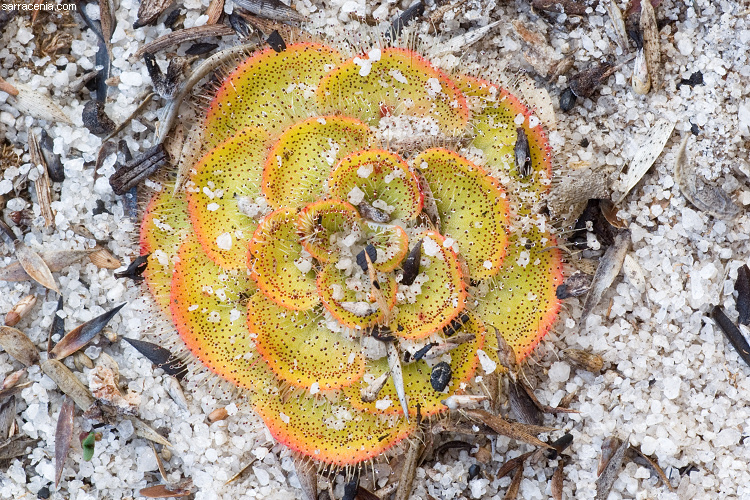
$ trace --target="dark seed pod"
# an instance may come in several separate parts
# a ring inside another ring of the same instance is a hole
[[[449,337],[453,335],[462,328],[464,324],[470,320],[469,314],[464,312],[459,317],[455,318],[447,325],[443,328],[443,332],[445,336]]]
[[[277,30],[275,30],[267,37],[266,41],[272,49],[276,52],[281,52],[286,50],[286,44],[285,42]]]
[[[177,28],[176,24],[178,20],[182,14],[181,8],[177,8],[168,13],[164,21],[164,26],[173,30]]]
[[[373,206],[368,203],[363,201],[358,206],[361,216],[366,219],[378,223],[386,223],[390,221],[390,216],[385,212]]]
[[[357,254],[356,258],[356,262],[364,272],[368,272],[368,265],[367,260],[365,256],[365,251],[369,257],[371,262],[375,264],[377,257],[377,252],[375,248],[372,244],[368,244],[364,249]]]
[[[448,363],[443,361],[434,366],[432,369],[430,381],[434,390],[441,393],[448,385],[451,379],[452,375],[451,367]]]
[[[570,111],[575,105],[577,98],[570,88],[570,86],[561,92],[559,103],[560,109],[564,112]]]
[[[190,56],[197,55],[202,55],[212,51],[218,48],[218,44],[211,43],[207,43],[199,42],[201,43],[196,43],[192,45],[187,49],[185,53]]]
[[[141,274],[147,269],[148,262],[147,260],[150,254],[146,254],[138,257],[132,261],[125,271],[114,273],[115,278],[131,278],[136,284],[140,284],[144,279]]]
[[[389,342],[395,340],[395,336],[393,336],[391,331],[388,327],[382,326],[374,326],[370,333],[372,337],[379,341],[384,342]]]
[[[516,383],[511,380],[509,383],[509,399],[511,412],[519,423],[541,426],[543,423],[543,415],[540,409],[534,403],[522,383]]]
[[[403,276],[400,284],[409,286],[412,285],[419,273],[421,257],[421,252],[422,240],[420,239],[411,250],[404,262],[403,267]]]
[[[468,480],[470,481],[477,477],[478,476],[480,472],[480,468],[478,464],[473,464],[469,467],[468,474]]]
[[[83,125],[92,133],[98,135],[108,134],[114,130],[116,126],[114,122],[109,118],[104,109],[104,103],[96,100],[90,100],[85,105],[82,114]]]
[[[59,156],[54,153],[54,146],[53,141],[44,128],[42,129],[40,142],[39,143],[42,153],[47,164],[48,175],[53,182],[62,182],[65,178],[64,169]]]
[[[515,144],[514,151],[516,166],[518,172],[521,177],[526,177],[531,173],[532,167],[532,163],[530,155],[530,149],[528,139],[524,130],[523,127],[517,127],[517,139]]]
[[[738,322],[747,326],[750,322],[750,268],[745,264],[738,269],[738,275],[737,280],[735,283],[735,290],[737,291],[738,295],[736,303],[736,308],[739,314]]]
[[[560,454],[572,443],[574,438],[572,434],[566,432],[566,434],[549,444],[555,449],[547,449],[547,455],[548,459],[552,460],[556,458]]]

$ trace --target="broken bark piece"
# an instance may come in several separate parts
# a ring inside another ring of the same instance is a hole
[[[599,466],[601,471],[596,481],[597,492],[596,497],[597,500],[606,500],[621,469],[624,457],[629,445],[627,439],[619,445],[603,467]]]
[[[586,5],[570,0],[532,0],[531,4],[533,8],[547,12],[562,13],[569,15],[573,15],[582,16],[586,14]]]
[[[83,125],[93,134],[98,135],[108,134],[116,129],[116,125],[106,113],[103,102],[96,100],[89,100],[85,105],[82,114]]]
[[[142,46],[133,54],[133,58],[139,59],[147,53],[155,54],[160,51],[186,42],[198,40],[211,37],[218,37],[232,35],[236,32],[231,27],[223,24],[212,24],[182,29],[162,36]]]
[[[109,182],[116,195],[123,195],[154,173],[169,161],[169,159],[161,143],[147,150],[141,155],[128,162],[124,165],[111,176]]]
[[[175,0],[141,0],[136,22],[132,25],[134,29],[149,25],[155,22],[161,13],[165,11]]]
[[[255,15],[268,19],[279,21],[303,22],[308,19],[292,8],[278,0],[234,0],[235,5]]]

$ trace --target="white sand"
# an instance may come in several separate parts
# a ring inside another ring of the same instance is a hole
[[[575,435],[565,473],[565,498],[587,499],[595,496],[596,467],[603,438],[614,435],[626,439],[657,459],[679,491],[671,494],[648,469],[629,462],[616,480],[611,498],[750,498],[749,451],[742,438],[750,433],[750,412],[745,404],[750,393],[749,370],[706,314],[714,304],[722,304],[734,320],[733,285],[738,267],[750,261],[750,218],[744,212],[734,221],[717,221],[688,204],[675,184],[672,164],[681,138],[696,123],[701,133],[690,141],[689,153],[702,175],[726,189],[742,207],[750,203],[748,151],[750,147],[750,16],[747,3],[701,0],[685,3],[667,0],[657,8],[657,17],[668,21],[661,33],[666,87],[642,97],[634,94],[628,84],[633,65],[628,63],[567,115],[556,109],[557,131],[551,134],[557,165],[563,168],[584,162],[596,166],[626,166],[654,122],[662,117],[676,122],[676,130],[653,168],[627,198],[620,214],[630,223],[633,256],[647,274],[645,295],[619,277],[582,328],[577,325],[582,301],[566,300],[562,319],[527,369],[540,400],[555,405],[567,392],[576,391],[575,415],[545,421]],[[50,92],[75,125],[51,124],[20,115],[0,91],[0,132],[16,145],[26,145],[28,130],[47,129],[63,157],[67,179],[55,193],[56,231],[44,230],[38,218],[24,240],[32,249],[85,248],[94,245],[77,228],[84,227],[126,263],[137,255],[136,224],[123,215],[121,200],[113,195],[106,179],[114,170],[110,161],[95,184],[92,166],[102,140],[81,127],[82,95],[66,96],[64,86],[95,66],[96,38],[90,31],[65,27],[73,36],[72,59],[39,60],[33,70],[12,68],[31,59],[34,43],[26,17],[11,21],[0,38],[0,75]],[[292,498],[301,496],[288,451],[274,444],[257,419],[231,405],[229,419],[208,426],[206,415],[221,405],[203,386],[187,393],[186,411],[168,395],[162,372],[124,343],[104,347],[117,362],[128,389],[141,395],[140,416],[154,427],[164,429],[175,448],[167,465],[170,480],[189,475],[197,487],[196,498]],[[442,56],[443,65],[490,76],[527,67],[509,21],[519,18],[544,31],[556,51],[574,55],[578,69],[610,52],[624,61],[612,38],[613,32],[602,3],[586,17],[550,25],[530,12],[526,2],[501,4],[472,0],[443,20],[441,39],[419,36],[423,48],[496,20],[502,21],[485,39],[462,54]],[[128,422],[105,430],[91,462],[82,461],[79,443],[74,442],[56,498],[129,498],[160,479],[148,441],[135,437]],[[54,431],[62,399],[54,384],[34,367],[27,378],[34,383],[18,396],[20,431],[41,441],[25,460],[13,460],[9,469],[0,473],[0,498],[30,498],[54,480]],[[118,334],[142,338],[153,322],[137,288],[86,262],[56,275],[64,293],[68,329],[125,300],[130,304],[109,325]],[[420,467],[413,498],[502,498],[511,478],[493,479],[502,461],[528,449],[501,437],[494,441],[493,463],[480,465],[486,474],[466,485],[467,471],[476,458],[466,452],[446,454],[447,462]],[[121,79],[108,98],[107,111],[118,124],[135,109],[149,79],[143,61],[131,62],[128,56],[164,30],[163,25],[132,30],[138,4],[133,0],[121,0],[117,9],[118,27],[113,37],[113,74]],[[406,4],[337,0],[323,3],[304,0],[295,5],[329,36],[357,39],[362,30],[348,13],[375,15],[387,23]],[[41,299],[32,313],[18,325],[39,345],[44,345],[57,300],[36,284],[0,282],[0,311],[6,312],[24,295],[33,292]],[[145,127],[158,119],[156,102],[122,134],[135,154],[151,146],[154,135]],[[548,498],[553,466],[527,468],[518,498]],[[569,366],[561,352],[568,347],[588,349],[605,357],[606,371],[598,376]],[[0,185],[10,211],[25,205],[8,192],[11,183],[30,169],[28,162],[20,170],[5,169]],[[196,22],[209,1],[188,0],[186,27]],[[676,83],[701,70],[705,85],[676,89]],[[238,482],[225,487],[225,481],[254,459],[258,460]],[[5,353],[0,354],[0,375],[19,367]],[[99,198],[113,214],[91,215]],[[566,81],[562,78],[549,88],[555,102]],[[11,262],[12,249],[5,243],[1,265]],[[691,465],[698,470],[681,478],[677,469]],[[92,346],[85,351],[95,362],[101,349]],[[75,424],[88,431],[91,425],[78,416]],[[91,4],[87,12],[96,16],[98,8]]]

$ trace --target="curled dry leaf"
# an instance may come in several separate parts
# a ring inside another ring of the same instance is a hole
[[[64,465],[69,449],[73,433],[74,403],[71,399],[65,396],[58,418],[55,435],[55,488],[57,488],[62,474]]]
[[[6,315],[5,320],[5,325],[8,326],[13,327],[24,317],[29,313],[36,303],[37,299],[36,295],[30,294],[22,297]]]
[[[596,500],[606,500],[619,473],[628,447],[628,439],[627,439],[613,449],[614,451],[602,467],[602,461],[599,467],[600,471],[596,483],[597,491]],[[602,459],[604,459],[604,443],[603,446],[603,455]]]
[[[522,469],[525,461],[535,453],[534,451],[530,451],[506,461],[499,469],[496,475],[498,479],[504,477],[518,468]]]
[[[619,273],[628,250],[630,242],[630,231],[623,231],[616,236],[614,243],[610,246],[602,257],[596,272],[592,280],[592,284],[584,304],[579,324],[584,325],[586,319],[602,298],[603,293],[610,287],[615,278]]]
[[[75,328],[65,335],[49,353],[50,359],[62,359],[84,347],[101,331],[120,309],[127,304],[123,303]]]
[[[54,291],[59,294],[59,289],[53,277],[50,269],[43,259],[35,252],[29,248],[21,240],[15,240],[14,243],[16,256],[20,265],[23,269],[31,278],[47,288]]]
[[[625,188],[623,193],[619,199],[615,204],[620,205],[630,191],[640,180],[653,164],[661,153],[675,126],[674,122],[666,120],[658,120],[651,128],[645,140],[638,149],[628,168],[628,172],[624,180]]]
[[[691,134],[686,134],[681,143],[675,159],[674,177],[682,193],[689,202],[699,209],[717,218],[727,220],[732,219],[739,214],[740,210],[727,193],[719,187],[708,184],[698,175],[694,164],[687,159],[686,147]]]
[[[0,326],[0,346],[12,357],[27,366],[31,366],[39,361],[39,352],[37,348],[29,338],[22,332],[14,328],[6,326]]]
[[[714,306],[711,313],[712,319],[717,323],[724,334],[736,350],[738,354],[747,365],[750,366],[750,346],[738,327],[728,318],[721,307],[722,306]]]
[[[188,496],[194,492],[193,484],[191,479],[187,478],[178,484],[160,485],[153,486],[141,489],[138,493],[147,498],[178,498]]]

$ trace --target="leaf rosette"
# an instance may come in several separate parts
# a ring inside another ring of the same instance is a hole
[[[299,42],[280,52],[264,49],[243,62],[225,79],[206,112],[202,147],[205,154],[193,167],[185,189],[175,195],[166,186],[150,203],[141,228],[142,254],[150,254],[145,282],[161,310],[170,318],[188,350],[210,371],[246,390],[254,408],[277,440],[302,454],[335,467],[358,464],[387,451],[416,431],[418,418],[438,415],[447,409],[439,401],[470,390],[473,378],[498,364],[496,327],[521,362],[549,330],[560,308],[554,292],[561,279],[561,261],[548,221],[532,208],[545,196],[551,181],[550,150],[539,120],[510,92],[482,80],[464,75],[448,76],[415,52],[392,47],[347,58],[329,46]],[[392,342],[400,354],[404,395],[402,404],[392,376],[371,399],[363,396],[390,367],[385,342]],[[528,140],[531,168],[518,169],[513,152],[521,130]],[[432,367],[445,361],[452,376],[442,392],[430,383]]]

